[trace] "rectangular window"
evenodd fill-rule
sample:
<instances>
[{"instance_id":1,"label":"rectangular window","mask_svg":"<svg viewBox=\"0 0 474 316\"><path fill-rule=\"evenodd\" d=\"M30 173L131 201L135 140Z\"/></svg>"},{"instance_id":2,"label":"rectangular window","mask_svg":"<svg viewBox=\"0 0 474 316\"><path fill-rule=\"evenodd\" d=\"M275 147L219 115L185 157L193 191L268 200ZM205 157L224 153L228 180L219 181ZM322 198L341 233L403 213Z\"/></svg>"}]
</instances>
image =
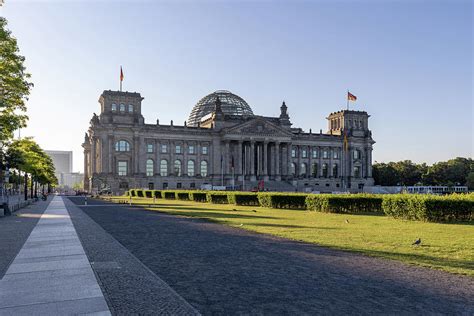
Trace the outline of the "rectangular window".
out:
<instances>
[{"instance_id":1,"label":"rectangular window","mask_svg":"<svg viewBox=\"0 0 474 316\"><path fill-rule=\"evenodd\" d=\"M128 165L127 161L118 161L117 171L119 176L126 176L127 174L128 169Z\"/></svg>"},{"instance_id":2,"label":"rectangular window","mask_svg":"<svg viewBox=\"0 0 474 316\"><path fill-rule=\"evenodd\" d=\"M188 149L188 153L190 154L194 154L195 152L195 147L193 145L189 145Z\"/></svg>"},{"instance_id":3,"label":"rectangular window","mask_svg":"<svg viewBox=\"0 0 474 316\"><path fill-rule=\"evenodd\" d=\"M333 158L336 159L340 158L339 157L339 153L338 150L334 150L333 154Z\"/></svg>"},{"instance_id":4,"label":"rectangular window","mask_svg":"<svg viewBox=\"0 0 474 316\"><path fill-rule=\"evenodd\" d=\"M316 149L315 148L312 152L312 158L318 158L318 150Z\"/></svg>"},{"instance_id":5,"label":"rectangular window","mask_svg":"<svg viewBox=\"0 0 474 316\"><path fill-rule=\"evenodd\" d=\"M208 147L206 146L202 146L202 154L207 155L208 153Z\"/></svg>"},{"instance_id":6,"label":"rectangular window","mask_svg":"<svg viewBox=\"0 0 474 316\"><path fill-rule=\"evenodd\" d=\"M153 153L154 151L154 145L152 144L147 144L147 153Z\"/></svg>"},{"instance_id":7,"label":"rectangular window","mask_svg":"<svg viewBox=\"0 0 474 316\"><path fill-rule=\"evenodd\" d=\"M175 148L175 153L177 154L181 154L181 145L176 145Z\"/></svg>"},{"instance_id":8,"label":"rectangular window","mask_svg":"<svg viewBox=\"0 0 474 316\"><path fill-rule=\"evenodd\" d=\"M357 166L355 167L354 168L354 177L356 178L360 178L361 174L360 173L360 168L361 167Z\"/></svg>"},{"instance_id":9,"label":"rectangular window","mask_svg":"<svg viewBox=\"0 0 474 316\"><path fill-rule=\"evenodd\" d=\"M296 157L296 149L294 148L292 148L291 153L291 157L294 158Z\"/></svg>"},{"instance_id":10,"label":"rectangular window","mask_svg":"<svg viewBox=\"0 0 474 316\"><path fill-rule=\"evenodd\" d=\"M323 152L323 158L326 159L328 158L328 152L329 151L325 150Z\"/></svg>"},{"instance_id":11,"label":"rectangular window","mask_svg":"<svg viewBox=\"0 0 474 316\"><path fill-rule=\"evenodd\" d=\"M307 151L308 150L304 149L302 151L302 158L307 158Z\"/></svg>"},{"instance_id":12,"label":"rectangular window","mask_svg":"<svg viewBox=\"0 0 474 316\"><path fill-rule=\"evenodd\" d=\"M167 144L162 144L161 147L161 152L163 153L167 153L168 152L167 148Z\"/></svg>"}]
</instances>

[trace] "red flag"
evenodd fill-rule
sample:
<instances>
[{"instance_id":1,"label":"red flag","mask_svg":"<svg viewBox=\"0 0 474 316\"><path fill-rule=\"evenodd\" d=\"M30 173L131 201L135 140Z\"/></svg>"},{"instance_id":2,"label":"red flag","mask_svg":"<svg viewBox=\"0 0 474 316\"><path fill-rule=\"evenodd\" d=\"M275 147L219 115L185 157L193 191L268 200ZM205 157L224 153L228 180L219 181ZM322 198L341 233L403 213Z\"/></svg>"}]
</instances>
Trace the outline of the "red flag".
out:
<instances>
[{"instance_id":1,"label":"red flag","mask_svg":"<svg viewBox=\"0 0 474 316\"><path fill-rule=\"evenodd\" d=\"M123 71L122 70L122 66L120 69L120 81L122 82L124 78Z\"/></svg>"},{"instance_id":2,"label":"red flag","mask_svg":"<svg viewBox=\"0 0 474 316\"><path fill-rule=\"evenodd\" d=\"M357 97L356 96L352 94L348 91L347 98L349 101L356 101L357 99Z\"/></svg>"}]
</instances>

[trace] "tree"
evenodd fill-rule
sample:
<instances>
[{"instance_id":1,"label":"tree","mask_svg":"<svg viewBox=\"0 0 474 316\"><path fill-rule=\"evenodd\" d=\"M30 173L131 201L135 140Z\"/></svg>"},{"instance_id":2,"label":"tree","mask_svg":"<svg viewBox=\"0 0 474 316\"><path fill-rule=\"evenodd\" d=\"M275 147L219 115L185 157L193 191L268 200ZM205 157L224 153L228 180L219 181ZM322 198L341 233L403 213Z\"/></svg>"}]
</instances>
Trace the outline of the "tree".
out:
<instances>
[{"instance_id":1,"label":"tree","mask_svg":"<svg viewBox=\"0 0 474 316\"><path fill-rule=\"evenodd\" d=\"M16 169L25 173L24 178L25 176L25 200L27 197L28 173L30 176L30 196L37 195L37 185L53 185L57 184L57 179L54 172L55 171L52 159L47 155L33 139L29 138L25 138L20 140L16 140L11 143L8 148L6 158L7 164L9 168Z\"/></svg>"},{"instance_id":2,"label":"tree","mask_svg":"<svg viewBox=\"0 0 474 316\"><path fill-rule=\"evenodd\" d=\"M373 175L374 181L376 185L389 186L394 186L399 185L400 179L399 173L395 167L395 162L390 162L388 163L375 163L373 166Z\"/></svg>"},{"instance_id":3,"label":"tree","mask_svg":"<svg viewBox=\"0 0 474 316\"><path fill-rule=\"evenodd\" d=\"M25 102L33 85L29 80L31 75L26 72L24 64L25 58L19 54L19 50L16 39L12 36L10 31L6 28L7 22L6 18L0 17L0 128L0 144L2 148L6 141L11 139L15 130L26 126L27 118L25 114L26 110Z\"/></svg>"}]
</instances>

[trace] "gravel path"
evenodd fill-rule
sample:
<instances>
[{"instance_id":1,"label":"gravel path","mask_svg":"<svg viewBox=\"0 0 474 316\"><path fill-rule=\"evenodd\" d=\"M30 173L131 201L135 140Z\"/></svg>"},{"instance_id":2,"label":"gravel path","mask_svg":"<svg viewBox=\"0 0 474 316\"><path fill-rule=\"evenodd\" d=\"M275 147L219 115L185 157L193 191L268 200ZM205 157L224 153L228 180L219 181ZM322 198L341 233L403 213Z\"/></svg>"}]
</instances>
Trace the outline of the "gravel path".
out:
<instances>
[{"instance_id":1,"label":"gravel path","mask_svg":"<svg viewBox=\"0 0 474 316\"><path fill-rule=\"evenodd\" d=\"M369 257L254 233L196 219L179 217L118 205L114 206L100 201L90 201L89 205L80 208L201 313L206 314L385 314L474 314L474 278L466 277L408 265L393 261ZM82 204L82 198L70 198L77 204Z\"/></svg>"}]
</instances>

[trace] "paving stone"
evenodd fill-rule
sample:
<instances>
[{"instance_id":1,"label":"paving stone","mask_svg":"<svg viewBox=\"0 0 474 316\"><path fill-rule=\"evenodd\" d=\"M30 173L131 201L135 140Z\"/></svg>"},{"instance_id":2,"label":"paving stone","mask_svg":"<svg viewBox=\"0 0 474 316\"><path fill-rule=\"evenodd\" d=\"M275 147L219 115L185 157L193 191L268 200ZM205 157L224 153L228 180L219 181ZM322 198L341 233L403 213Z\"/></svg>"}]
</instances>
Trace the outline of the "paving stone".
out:
<instances>
[{"instance_id":1,"label":"paving stone","mask_svg":"<svg viewBox=\"0 0 474 316\"><path fill-rule=\"evenodd\" d=\"M173 216L120 205L113 207L102 201L90 200L88 207L80 208L107 232L187 301L203 314L288 315L329 314L449 314L474 315L474 278L404 264L400 262L370 257L246 231L200 220ZM88 235L97 230L84 227L78 231L91 261L114 261L112 253L93 245L97 241L89 240ZM123 272L124 268L111 273L96 272L99 276L102 285L112 292L112 305L117 304L119 312L127 313L134 310L126 306L120 309L120 294L115 293L121 282L113 278ZM73 223L78 223L79 212L73 212ZM146 300L141 301L135 300L136 304L149 304Z\"/></svg>"}]
</instances>

